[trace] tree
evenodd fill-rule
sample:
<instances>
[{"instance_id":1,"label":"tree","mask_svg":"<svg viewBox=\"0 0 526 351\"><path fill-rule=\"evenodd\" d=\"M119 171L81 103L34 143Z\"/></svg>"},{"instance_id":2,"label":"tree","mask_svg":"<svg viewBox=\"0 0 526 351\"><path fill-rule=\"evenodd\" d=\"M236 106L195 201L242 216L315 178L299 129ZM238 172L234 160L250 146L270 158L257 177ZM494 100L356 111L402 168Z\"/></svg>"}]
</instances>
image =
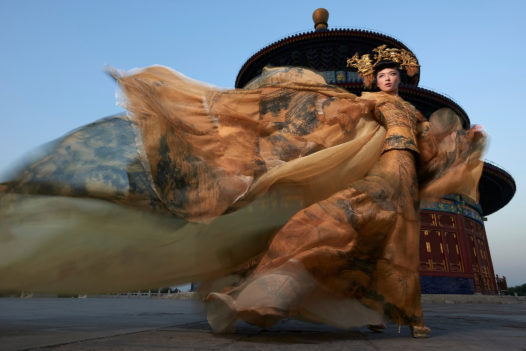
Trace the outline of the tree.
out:
<instances>
[{"instance_id":1,"label":"tree","mask_svg":"<svg viewBox=\"0 0 526 351\"><path fill-rule=\"evenodd\" d=\"M509 295L515 295L516 292L518 296L526 296L526 283L519 286L512 287L508 288L508 291Z\"/></svg>"}]
</instances>

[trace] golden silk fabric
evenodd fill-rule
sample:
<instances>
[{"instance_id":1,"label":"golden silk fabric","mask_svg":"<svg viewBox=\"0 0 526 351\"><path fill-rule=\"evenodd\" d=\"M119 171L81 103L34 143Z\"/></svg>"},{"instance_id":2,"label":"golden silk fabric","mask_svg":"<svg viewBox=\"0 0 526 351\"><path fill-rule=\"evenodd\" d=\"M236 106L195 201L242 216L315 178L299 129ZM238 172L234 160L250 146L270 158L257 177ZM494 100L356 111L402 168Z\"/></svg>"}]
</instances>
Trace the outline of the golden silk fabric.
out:
<instances>
[{"instance_id":1,"label":"golden silk fabric","mask_svg":"<svg viewBox=\"0 0 526 351\"><path fill-rule=\"evenodd\" d=\"M58 140L2 187L0 202L0 289L55 292L106 292L149 288L203 280L203 291L209 290L209 320L215 330L226 330L237 317L265 327L288 315L342 327L380 322L385 318L411 325L422 325L418 271L418 200L460 191L475 199L483 140L479 130L462 131L446 114L438 114L429 122L424 121L409 103L379 92L359 97L325 83L319 74L300 68L269 68L243 90L220 90L188 79L169 69L155 66L127 75L114 75L122 88L131 117L117 116L93 123ZM219 288L221 277L236 272L236 287Z\"/></svg>"},{"instance_id":2,"label":"golden silk fabric","mask_svg":"<svg viewBox=\"0 0 526 351\"><path fill-rule=\"evenodd\" d=\"M320 191L324 183L330 188L322 195L312 194L317 200L340 188L342 183L361 177L379 152L378 144L384 136L375 136L382 128L371 118L373 105L370 101L363 101L343 90L325 84L322 77L309 70L292 69L268 70L258 79L250 83L251 90L220 91L189 80L163 67L153 67L130 76L116 77L127 98L125 105L133 114L141 130L142 138L155 183L165 204L174 204L168 209L187 219L198 220L218 216L244 196L252 199L278 180L304 185L314 181L319 186L316 192ZM180 183L184 184L184 203L181 204ZM346 172L333 172L340 167L348 167ZM367 155L352 159L358 153ZM338 177L330 182L328 176ZM314 179L325 174L325 179ZM329 153L324 150L335 147ZM357 162L366 163L356 167ZM343 145L350 141L352 145Z\"/></svg>"}]
</instances>

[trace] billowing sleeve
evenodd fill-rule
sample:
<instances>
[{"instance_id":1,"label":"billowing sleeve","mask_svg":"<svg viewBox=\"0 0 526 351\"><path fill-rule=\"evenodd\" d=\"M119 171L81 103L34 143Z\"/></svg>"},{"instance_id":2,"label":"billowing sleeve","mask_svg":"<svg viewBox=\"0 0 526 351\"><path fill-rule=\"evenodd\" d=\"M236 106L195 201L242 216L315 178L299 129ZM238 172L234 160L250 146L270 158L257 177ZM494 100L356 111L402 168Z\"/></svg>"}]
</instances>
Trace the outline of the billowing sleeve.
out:
<instances>
[{"instance_id":1,"label":"billowing sleeve","mask_svg":"<svg viewBox=\"0 0 526 351\"><path fill-rule=\"evenodd\" d=\"M464 130L454 112L448 109L441 109L431 115L429 122L421 122L418 137L418 144L421 151L419 160L418 171L421 199L435 199L447 194L456 193L468 196L474 200L478 201L478 184L482 171L484 163L482 159L486 143L487 136L480 126L475 126L468 130Z\"/></svg>"}]
</instances>

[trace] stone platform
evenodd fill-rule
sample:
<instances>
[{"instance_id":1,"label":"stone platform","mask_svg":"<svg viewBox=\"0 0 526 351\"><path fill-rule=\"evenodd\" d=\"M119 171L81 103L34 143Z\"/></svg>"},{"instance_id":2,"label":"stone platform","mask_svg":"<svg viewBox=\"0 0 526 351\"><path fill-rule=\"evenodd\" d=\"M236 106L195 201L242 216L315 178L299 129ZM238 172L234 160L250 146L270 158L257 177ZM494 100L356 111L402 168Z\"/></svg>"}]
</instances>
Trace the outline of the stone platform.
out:
<instances>
[{"instance_id":1,"label":"stone platform","mask_svg":"<svg viewBox=\"0 0 526 351\"><path fill-rule=\"evenodd\" d=\"M383 334L372 333L366 327L344 330L291 320L284 320L269 330L263 330L238 322L236 334L216 335L211 332L206 321L203 305L190 294L175 295L171 298L129 297L45 298L0 298L0 350L51 350L55 351L80 350L231 350L387 350L526 350L526 302L524 298L453 295L423 295L426 324L433 330L430 339L412 339L408 328L389 325Z\"/></svg>"}]
</instances>

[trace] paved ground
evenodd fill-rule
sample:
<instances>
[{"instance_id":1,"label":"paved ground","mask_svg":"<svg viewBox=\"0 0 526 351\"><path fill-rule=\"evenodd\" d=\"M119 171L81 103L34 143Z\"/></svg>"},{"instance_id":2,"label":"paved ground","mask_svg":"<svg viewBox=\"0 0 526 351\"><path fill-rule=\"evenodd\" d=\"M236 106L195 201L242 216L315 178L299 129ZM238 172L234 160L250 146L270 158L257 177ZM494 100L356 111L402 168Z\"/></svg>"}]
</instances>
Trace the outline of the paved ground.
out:
<instances>
[{"instance_id":1,"label":"paved ground","mask_svg":"<svg viewBox=\"0 0 526 351\"><path fill-rule=\"evenodd\" d=\"M28 299L0 298L0 351L19 350L128 350L244 350L248 349L265 350L433 350L447 351L458 350L517 350L526 351L526 303L510 299L480 300L485 303L460 303L468 300L449 297L445 299L424 299L426 324L432 328L432 337L428 339L411 339L408 327L402 327L399 335L397 326L390 324L384 334L375 334L364 328L356 328L349 331L290 320L285 320L266 332L243 323L238 323L236 335L213 335L206 322L204 311L200 303L194 300L161 299L157 298L89 298L84 299L68 298L34 298Z\"/></svg>"}]
</instances>

